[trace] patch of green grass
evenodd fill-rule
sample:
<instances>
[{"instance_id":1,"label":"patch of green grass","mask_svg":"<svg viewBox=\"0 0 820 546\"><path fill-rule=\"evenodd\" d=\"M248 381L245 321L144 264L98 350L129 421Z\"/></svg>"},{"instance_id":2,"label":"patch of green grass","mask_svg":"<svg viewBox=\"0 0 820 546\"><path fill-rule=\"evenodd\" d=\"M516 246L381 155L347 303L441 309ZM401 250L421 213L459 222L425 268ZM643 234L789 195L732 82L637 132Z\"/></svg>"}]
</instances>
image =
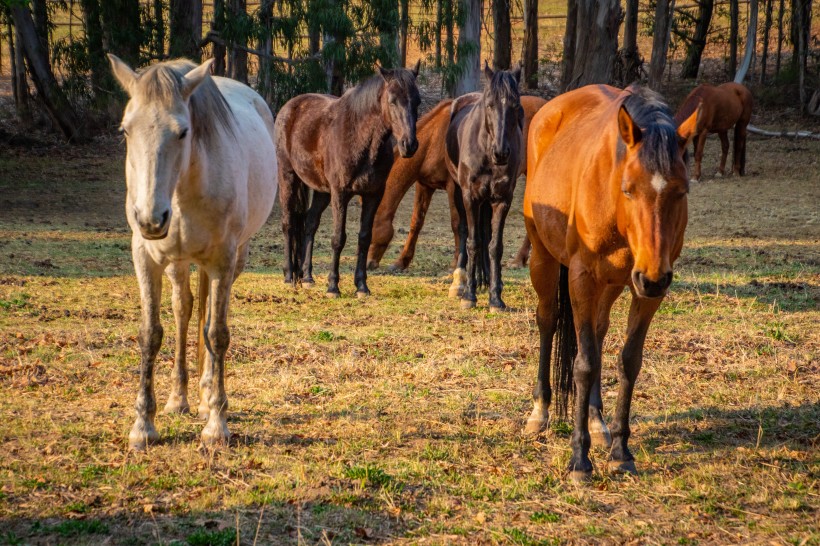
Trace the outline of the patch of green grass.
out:
<instances>
[{"instance_id":1,"label":"patch of green grass","mask_svg":"<svg viewBox=\"0 0 820 546\"><path fill-rule=\"evenodd\" d=\"M530 521L537 523L557 523L561 518L559 514L554 513L550 512L537 511L530 515Z\"/></svg>"},{"instance_id":2,"label":"patch of green grass","mask_svg":"<svg viewBox=\"0 0 820 546\"><path fill-rule=\"evenodd\" d=\"M346 478L360 482L360 487L364 488L365 486L378 487L384 487L390 484L393 478L382 469L375 465L369 463L364 465L358 465L348 466L343 470L343 474Z\"/></svg>"},{"instance_id":3,"label":"patch of green grass","mask_svg":"<svg viewBox=\"0 0 820 546\"><path fill-rule=\"evenodd\" d=\"M106 524L98 520L90 519L92 520L67 520L46 529L48 532L55 533L65 537L72 537L89 534L109 534L109 528Z\"/></svg>"},{"instance_id":4,"label":"patch of green grass","mask_svg":"<svg viewBox=\"0 0 820 546\"><path fill-rule=\"evenodd\" d=\"M231 528L213 531L202 529L198 530L187 536L186 541L189 546L233 546L236 542L236 530Z\"/></svg>"},{"instance_id":5,"label":"patch of green grass","mask_svg":"<svg viewBox=\"0 0 820 546\"><path fill-rule=\"evenodd\" d=\"M310 337L315 341L326 342L330 342L339 339L334 333L325 330L321 330Z\"/></svg>"},{"instance_id":6,"label":"patch of green grass","mask_svg":"<svg viewBox=\"0 0 820 546\"><path fill-rule=\"evenodd\" d=\"M31 296L26 293L21 293L17 294L13 294L10 298L6 299L0 299L0 308L8 310L14 308L21 309L27 306Z\"/></svg>"}]
</instances>

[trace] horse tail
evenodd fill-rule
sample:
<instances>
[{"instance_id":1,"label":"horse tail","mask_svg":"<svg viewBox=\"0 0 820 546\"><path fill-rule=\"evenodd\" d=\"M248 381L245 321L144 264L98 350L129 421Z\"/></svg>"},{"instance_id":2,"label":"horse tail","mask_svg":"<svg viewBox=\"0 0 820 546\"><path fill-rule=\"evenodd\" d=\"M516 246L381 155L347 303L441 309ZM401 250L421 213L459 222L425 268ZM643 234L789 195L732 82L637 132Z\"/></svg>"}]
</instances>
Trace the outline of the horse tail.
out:
<instances>
[{"instance_id":1,"label":"horse tail","mask_svg":"<svg viewBox=\"0 0 820 546\"><path fill-rule=\"evenodd\" d=\"M558 393L555 402L555 410L559 418L566 419L570 399L574 392L573 374L574 362L577 352L577 341L569 290L569 274L567 266L561 265L560 269L557 299L558 308L554 344L554 361L553 382Z\"/></svg>"},{"instance_id":2,"label":"horse tail","mask_svg":"<svg viewBox=\"0 0 820 546\"><path fill-rule=\"evenodd\" d=\"M198 375L201 379L203 373L205 352L206 347L205 342L205 331L208 313L209 276L200 265L198 271L199 278L198 285L198 293L199 297L198 302L198 321L197 352L197 363Z\"/></svg>"},{"instance_id":3,"label":"horse tail","mask_svg":"<svg viewBox=\"0 0 820 546\"><path fill-rule=\"evenodd\" d=\"M477 271L476 276L478 288L489 287L490 271L490 264L489 247L492 236L492 209L491 205L488 201L484 201L479 207L479 213L476 226L476 242L477 246L476 261L476 267Z\"/></svg>"},{"instance_id":4,"label":"horse tail","mask_svg":"<svg viewBox=\"0 0 820 546\"><path fill-rule=\"evenodd\" d=\"M310 188L303 182L297 181L296 196L291 214L292 229L291 252L291 262L295 269L293 279L294 285L302 279L304 272L304 246L306 219L310 196Z\"/></svg>"}]
</instances>

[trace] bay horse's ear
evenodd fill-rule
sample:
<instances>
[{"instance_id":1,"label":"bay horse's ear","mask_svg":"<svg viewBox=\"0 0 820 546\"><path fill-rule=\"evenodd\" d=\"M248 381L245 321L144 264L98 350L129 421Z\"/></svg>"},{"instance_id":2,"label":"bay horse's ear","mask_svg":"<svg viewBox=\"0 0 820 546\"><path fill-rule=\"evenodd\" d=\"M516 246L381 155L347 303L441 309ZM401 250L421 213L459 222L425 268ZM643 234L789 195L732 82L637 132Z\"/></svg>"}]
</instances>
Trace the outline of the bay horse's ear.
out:
<instances>
[{"instance_id":1,"label":"bay horse's ear","mask_svg":"<svg viewBox=\"0 0 820 546\"><path fill-rule=\"evenodd\" d=\"M420 71L421 59L418 59L413 69L411 69L411 73L412 73L414 77L418 77Z\"/></svg>"},{"instance_id":2,"label":"bay horse's ear","mask_svg":"<svg viewBox=\"0 0 820 546\"><path fill-rule=\"evenodd\" d=\"M484 72L486 77L488 81L492 81L494 74L493 70L489 67L488 62L489 61L485 60Z\"/></svg>"},{"instance_id":3,"label":"bay horse's ear","mask_svg":"<svg viewBox=\"0 0 820 546\"><path fill-rule=\"evenodd\" d=\"M112 71L115 77L129 96L131 96L133 87L138 77L136 73L123 61L115 55L109 53L107 56L110 62Z\"/></svg>"},{"instance_id":4,"label":"bay horse's ear","mask_svg":"<svg viewBox=\"0 0 820 546\"><path fill-rule=\"evenodd\" d=\"M640 127L636 124L628 112L626 108L622 105L619 110L618 117L618 126L621 138L628 147L636 146L642 139L642 135Z\"/></svg>"},{"instance_id":5,"label":"bay horse's ear","mask_svg":"<svg viewBox=\"0 0 820 546\"><path fill-rule=\"evenodd\" d=\"M184 75L181 92L183 99L188 99L196 89L210 74L210 68L215 59L212 58L205 61L200 65Z\"/></svg>"},{"instance_id":6,"label":"bay horse's ear","mask_svg":"<svg viewBox=\"0 0 820 546\"><path fill-rule=\"evenodd\" d=\"M377 68L378 68L379 72L385 81L388 81L393 75L393 71L389 69L386 69L379 65Z\"/></svg>"},{"instance_id":7,"label":"bay horse's ear","mask_svg":"<svg viewBox=\"0 0 820 546\"><path fill-rule=\"evenodd\" d=\"M700 121L702 106L702 100L701 98L697 110L678 126L677 133L679 144L679 148L681 155L688 146L697 133L698 123Z\"/></svg>"}]
</instances>

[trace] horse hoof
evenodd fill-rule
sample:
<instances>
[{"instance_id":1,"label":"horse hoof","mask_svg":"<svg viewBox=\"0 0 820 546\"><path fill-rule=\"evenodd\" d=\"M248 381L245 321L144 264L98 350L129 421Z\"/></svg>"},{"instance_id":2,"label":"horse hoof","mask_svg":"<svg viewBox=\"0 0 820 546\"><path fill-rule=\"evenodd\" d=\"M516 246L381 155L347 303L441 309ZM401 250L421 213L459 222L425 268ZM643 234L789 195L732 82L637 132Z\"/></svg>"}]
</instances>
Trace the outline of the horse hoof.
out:
<instances>
[{"instance_id":1,"label":"horse hoof","mask_svg":"<svg viewBox=\"0 0 820 546\"><path fill-rule=\"evenodd\" d=\"M225 422L221 422L218 418L213 420L209 420L201 434L201 441L204 446L208 447L224 445L227 445L230 439L230 433Z\"/></svg>"},{"instance_id":2,"label":"horse hoof","mask_svg":"<svg viewBox=\"0 0 820 546\"><path fill-rule=\"evenodd\" d=\"M210 410L206 407L204 408L200 407L198 410L197 417L199 420L206 421L208 420L210 414Z\"/></svg>"},{"instance_id":3,"label":"horse hoof","mask_svg":"<svg viewBox=\"0 0 820 546\"><path fill-rule=\"evenodd\" d=\"M549 424L549 418L547 417L545 418L532 417L528 418L523 432L527 435L537 435L547 429Z\"/></svg>"},{"instance_id":4,"label":"horse hoof","mask_svg":"<svg viewBox=\"0 0 820 546\"><path fill-rule=\"evenodd\" d=\"M336 299L340 298L340 293L337 291L329 291L326 293L326 297L330 299Z\"/></svg>"},{"instance_id":5,"label":"horse hoof","mask_svg":"<svg viewBox=\"0 0 820 546\"><path fill-rule=\"evenodd\" d=\"M356 297L359 299L364 299L368 298L371 294L369 290L365 291L360 290L356 292Z\"/></svg>"},{"instance_id":6,"label":"horse hoof","mask_svg":"<svg viewBox=\"0 0 820 546\"><path fill-rule=\"evenodd\" d=\"M187 401L183 398L170 398L167 403L163 410L163 414L186 414L190 412L190 407Z\"/></svg>"},{"instance_id":7,"label":"horse hoof","mask_svg":"<svg viewBox=\"0 0 820 546\"><path fill-rule=\"evenodd\" d=\"M460 286L456 287L455 286L451 286L448 293L449 298L453 299L458 298L460 298L463 294L464 288Z\"/></svg>"},{"instance_id":8,"label":"horse hoof","mask_svg":"<svg viewBox=\"0 0 820 546\"><path fill-rule=\"evenodd\" d=\"M588 421L588 427L592 446L599 447L607 449L611 448L612 443L610 431L602 421L596 419Z\"/></svg>"},{"instance_id":9,"label":"horse hoof","mask_svg":"<svg viewBox=\"0 0 820 546\"><path fill-rule=\"evenodd\" d=\"M590 482L592 478L592 471L582 471L574 470L570 471L568 476L570 481L581 484Z\"/></svg>"},{"instance_id":10,"label":"horse hoof","mask_svg":"<svg viewBox=\"0 0 820 546\"><path fill-rule=\"evenodd\" d=\"M144 451L150 443L151 444L156 443L159 439L159 435L152 423L148 423L141 426L135 423L135 424L129 434L129 446L131 450L138 451Z\"/></svg>"},{"instance_id":11,"label":"horse hoof","mask_svg":"<svg viewBox=\"0 0 820 546\"><path fill-rule=\"evenodd\" d=\"M620 461L610 460L608 463L608 467L610 472L616 474L622 474L637 475L637 469L634 460L630 461Z\"/></svg>"},{"instance_id":12,"label":"horse hoof","mask_svg":"<svg viewBox=\"0 0 820 546\"><path fill-rule=\"evenodd\" d=\"M689 183L692 184L696 184L700 182L700 180L696 178L690 178Z\"/></svg>"},{"instance_id":13,"label":"horse hoof","mask_svg":"<svg viewBox=\"0 0 820 546\"><path fill-rule=\"evenodd\" d=\"M369 271L375 270L379 268L379 262L374 260L369 260L367 263L367 270L371 270Z\"/></svg>"},{"instance_id":14,"label":"horse hoof","mask_svg":"<svg viewBox=\"0 0 820 546\"><path fill-rule=\"evenodd\" d=\"M311 289L315 287L315 281L311 279L303 279L301 283L302 287L306 289Z\"/></svg>"},{"instance_id":15,"label":"horse hoof","mask_svg":"<svg viewBox=\"0 0 820 546\"><path fill-rule=\"evenodd\" d=\"M477 304L476 303L475 301L462 299L460 303L460 308L466 310L475 308Z\"/></svg>"},{"instance_id":16,"label":"horse hoof","mask_svg":"<svg viewBox=\"0 0 820 546\"><path fill-rule=\"evenodd\" d=\"M395 263L390 265L387 269L388 272L392 274L400 273L400 272L404 271L405 267L400 263Z\"/></svg>"},{"instance_id":17,"label":"horse hoof","mask_svg":"<svg viewBox=\"0 0 820 546\"><path fill-rule=\"evenodd\" d=\"M516 260L509 263L508 266L511 269L521 269L525 267L525 265L523 262L519 261Z\"/></svg>"},{"instance_id":18,"label":"horse hoof","mask_svg":"<svg viewBox=\"0 0 820 546\"><path fill-rule=\"evenodd\" d=\"M499 306L499 304L492 304L492 302L489 306L491 312L506 312L508 309L506 305L502 302Z\"/></svg>"}]
</instances>

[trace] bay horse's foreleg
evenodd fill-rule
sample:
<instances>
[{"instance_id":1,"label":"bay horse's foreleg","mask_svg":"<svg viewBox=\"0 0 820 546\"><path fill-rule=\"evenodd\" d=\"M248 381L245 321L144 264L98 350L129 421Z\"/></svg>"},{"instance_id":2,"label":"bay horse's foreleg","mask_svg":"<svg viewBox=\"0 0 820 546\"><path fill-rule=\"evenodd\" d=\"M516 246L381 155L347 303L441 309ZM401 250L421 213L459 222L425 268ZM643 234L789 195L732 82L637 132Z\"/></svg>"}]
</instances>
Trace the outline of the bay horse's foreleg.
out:
<instances>
[{"instance_id":1,"label":"bay horse's foreleg","mask_svg":"<svg viewBox=\"0 0 820 546\"><path fill-rule=\"evenodd\" d=\"M492 219L491 223L492 237L489 243L490 273L489 296L489 305L491 309L504 310L506 306L501 297L503 286L501 274L503 251L503 233L506 220L510 206L510 202L503 201L492 204Z\"/></svg>"},{"instance_id":2,"label":"bay horse's foreleg","mask_svg":"<svg viewBox=\"0 0 820 546\"><path fill-rule=\"evenodd\" d=\"M745 176L746 149L747 131L747 126L741 120L735 125L733 145L733 174L740 176Z\"/></svg>"},{"instance_id":3,"label":"bay horse's foreleg","mask_svg":"<svg viewBox=\"0 0 820 546\"><path fill-rule=\"evenodd\" d=\"M352 194L347 194L337 190L331 190L331 200L334 228L334 232L331 242L332 252L331 269L328 275L328 282L327 297L336 298L340 296L340 292L338 287L339 277L339 266L340 256L346 241L346 224L347 210Z\"/></svg>"},{"instance_id":4,"label":"bay horse's foreleg","mask_svg":"<svg viewBox=\"0 0 820 546\"><path fill-rule=\"evenodd\" d=\"M454 255L451 265L451 269L455 270L458 266L459 254L462 248L462 241L464 241L460 229L460 222L459 207L463 207L460 195L458 197L458 206L456 199L456 190L457 186L451 179L447 184L446 189L448 196L452 233L454 237Z\"/></svg>"},{"instance_id":5,"label":"bay horse's foreleg","mask_svg":"<svg viewBox=\"0 0 820 546\"><path fill-rule=\"evenodd\" d=\"M726 162L728 154L729 146L728 136L726 131L722 131L718 133L720 138L721 144L721 159L719 169L719 173L721 176L725 176L725 170Z\"/></svg>"},{"instance_id":6,"label":"bay horse's foreleg","mask_svg":"<svg viewBox=\"0 0 820 546\"><path fill-rule=\"evenodd\" d=\"M537 434L546 429L549 423L549 407L551 403L552 393L550 382L550 365L552 353L553 341L557 320L557 305L556 300L560 269L559 264L540 242L536 241L533 247L530 274L532 283L538 297L538 304L536 310L536 321L538 326L540 342L539 347L539 364L536 384L533 393L534 406L532 412L526 422L525 433L532 434Z\"/></svg>"},{"instance_id":7,"label":"bay horse's foreleg","mask_svg":"<svg viewBox=\"0 0 820 546\"><path fill-rule=\"evenodd\" d=\"M592 386L590 396L588 424L592 446L611 448L611 435L603 417L603 404L601 392L601 380L599 367L599 374ZM607 286L602 295L599 305L596 332L599 354L603 355L603 345L610 323L610 315L612 306L623 291L623 285Z\"/></svg>"},{"instance_id":8,"label":"bay horse's foreleg","mask_svg":"<svg viewBox=\"0 0 820 546\"><path fill-rule=\"evenodd\" d=\"M477 230L479 229L478 223L481 204L480 200L473 200L466 192L463 196L466 223L467 227L466 246L467 261L466 274L467 283L462 295L461 306L462 309L470 309L475 307L477 302L476 294L477 284L477 279L476 277L479 257L478 252Z\"/></svg>"},{"instance_id":9,"label":"bay horse's foreleg","mask_svg":"<svg viewBox=\"0 0 820 546\"><path fill-rule=\"evenodd\" d=\"M206 347L210 354L209 358L211 383L210 396L208 400L208 420L201 434L202 443L206 445L227 444L230 438L230 433L227 426L227 417L228 401L225 388L225 358L230 342L230 334L227 323L231 287L235 277L236 253L229 253L229 258L221 266L208 270L209 284L209 300L207 330L205 337Z\"/></svg>"},{"instance_id":10,"label":"bay horse's foreleg","mask_svg":"<svg viewBox=\"0 0 820 546\"><path fill-rule=\"evenodd\" d=\"M312 257L316 231L317 231L323 213L329 205L331 197L329 193L314 191L312 201L307 213L305 230L303 268L305 275L302 282L304 287L310 287L314 286L315 282L312 276Z\"/></svg>"},{"instance_id":11,"label":"bay horse's foreleg","mask_svg":"<svg viewBox=\"0 0 820 546\"><path fill-rule=\"evenodd\" d=\"M162 275L163 267L157 264L153 260L141 246L136 235L132 240L132 252L135 269L140 291L141 309L141 324L139 334L139 343L141 355L140 370L140 383L135 406L136 412L136 420L129 434L129 446L135 450L144 450L149 443L157 441L159 437L154 424L154 419L156 412L156 401L154 387L154 365L163 337L163 329L160 323L159 314L162 286Z\"/></svg>"},{"instance_id":12,"label":"bay horse's foreleg","mask_svg":"<svg viewBox=\"0 0 820 546\"><path fill-rule=\"evenodd\" d=\"M186 353L188 329L193 307L193 297L190 287L190 264L186 262L172 262L166 270L167 275L171 282L172 292L172 305L175 318L177 334L175 352L174 380L171 393L164 409L164 413L187 413L190 408L187 398L188 386L188 375Z\"/></svg>"},{"instance_id":13,"label":"bay horse's foreleg","mask_svg":"<svg viewBox=\"0 0 820 546\"><path fill-rule=\"evenodd\" d=\"M457 240L458 244L458 248L453 273L453 281L449 290L449 298L460 298L466 289L467 279L467 235L468 231L467 226L466 212L461 189L457 184L453 183L448 186L448 191L452 185L453 195L453 206L458 217L458 236Z\"/></svg>"},{"instance_id":14,"label":"bay horse's foreleg","mask_svg":"<svg viewBox=\"0 0 820 546\"><path fill-rule=\"evenodd\" d=\"M357 260L354 276L354 282L357 288L356 297L365 297L371 294L366 282L367 278L367 254L371 243L372 237L373 222L379 205L383 196L383 191L373 194L367 194L362 196L362 204L360 224L360 229L358 237Z\"/></svg>"},{"instance_id":15,"label":"bay horse's foreleg","mask_svg":"<svg viewBox=\"0 0 820 546\"><path fill-rule=\"evenodd\" d=\"M709 133L704 129L695 139L695 145L694 170L695 170L693 178L696 181L700 181L702 174L702 162L706 141Z\"/></svg>"},{"instance_id":16,"label":"bay horse's foreleg","mask_svg":"<svg viewBox=\"0 0 820 546\"><path fill-rule=\"evenodd\" d=\"M609 464L611 470L632 473L636 472L634 458L629 450L627 445L630 434L629 417L634 386L642 364L642 356L644 343L649 326L655 313L661 304L662 298L639 298L633 292L628 321L627 337L618 362L619 386L615 415L611 429L612 437L612 445Z\"/></svg>"},{"instance_id":17,"label":"bay horse's foreleg","mask_svg":"<svg viewBox=\"0 0 820 546\"><path fill-rule=\"evenodd\" d=\"M406 269L410 265L415 253L415 249L420 232L424 224L425 218L431 202L435 189L417 182L415 185L415 191L414 206L408 235L403 248L398 258L390 268L391 271L401 271Z\"/></svg>"}]
</instances>

